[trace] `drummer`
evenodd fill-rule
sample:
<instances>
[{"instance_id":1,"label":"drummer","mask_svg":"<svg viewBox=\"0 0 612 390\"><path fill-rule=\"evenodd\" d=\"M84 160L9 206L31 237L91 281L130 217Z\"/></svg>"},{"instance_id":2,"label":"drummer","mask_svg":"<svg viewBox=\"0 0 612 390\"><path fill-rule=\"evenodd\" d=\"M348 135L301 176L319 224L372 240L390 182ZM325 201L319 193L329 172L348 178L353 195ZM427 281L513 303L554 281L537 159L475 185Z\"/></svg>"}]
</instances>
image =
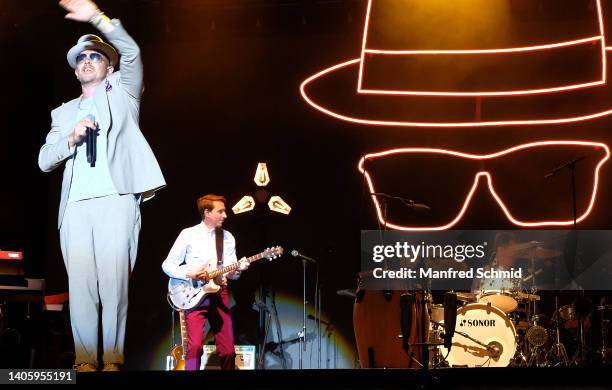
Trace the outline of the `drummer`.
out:
<instances>
[{"instance_id":1,"label":"drummer","mask_svg":"<svg viewBox=\"0 0 612 390\"><path fill-rule=\"evenodd\" d=\"M496 234L495 239L495 251L493 254L493 259L489 265L485 266L485 270L508 270L520 268L518 252L514 249L519 241L514 233L508 232L501 232ZM475 278L472 285L472 292L477 294L482 292L504 290L515 290L520 289L520 280L512 278L499 278L485 279Z\"/></svg>"}]
</instances>

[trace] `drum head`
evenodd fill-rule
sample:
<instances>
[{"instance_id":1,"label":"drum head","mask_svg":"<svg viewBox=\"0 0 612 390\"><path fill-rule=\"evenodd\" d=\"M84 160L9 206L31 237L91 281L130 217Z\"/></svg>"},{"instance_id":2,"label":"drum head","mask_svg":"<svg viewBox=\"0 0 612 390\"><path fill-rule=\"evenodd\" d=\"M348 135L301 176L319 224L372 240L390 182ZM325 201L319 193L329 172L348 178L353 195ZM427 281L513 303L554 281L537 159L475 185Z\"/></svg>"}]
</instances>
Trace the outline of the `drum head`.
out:
<instances>
[{"instance_id":1,"label":"drum head","mask_svg":"<svg viewBox=\"0 0 612 390\"><path fill-rule=\"evenodd\" d=\"M457 333L454 334L452 347L450 353L442 345L441 352L444 357L448 353L447 361L452 366L483 367L501 367L508 366L516 351L516 332L513 324L502 310L490 305L477 303L464 306L458 309L455 331L464 333L486 345L496 346L501 353L496 357L486 348L467 338Z\"/></svg>"},{"instance_id":2,"label":"drum head","mask_svg":"<svg viewBox=\"0 0 612 390\"><path fill-rule=\"evenodd\" d=\"M488 291L481 294L478 299L478 302L484 304L490 303L491 305L495 306L503 311L503 312L508 313L512 312L517 309L518 305L518 301L507 292L501 291Z\"/></svg>"}]
</instances>

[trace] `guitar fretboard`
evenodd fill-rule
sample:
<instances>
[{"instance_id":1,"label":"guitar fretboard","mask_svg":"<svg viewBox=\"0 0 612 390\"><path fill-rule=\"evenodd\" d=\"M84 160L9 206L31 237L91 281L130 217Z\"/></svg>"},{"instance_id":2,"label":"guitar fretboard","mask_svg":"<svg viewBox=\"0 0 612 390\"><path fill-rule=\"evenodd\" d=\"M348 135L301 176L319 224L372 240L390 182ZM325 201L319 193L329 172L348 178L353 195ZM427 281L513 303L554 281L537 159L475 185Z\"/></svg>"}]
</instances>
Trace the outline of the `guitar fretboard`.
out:
<instances>
[{"instance_id":1,"label":"guitar fretboard","mask_svg":"<svg viewBox=\"0 0 612 390\"><path fill-rule=\"evenodd\" d=\"M187 350L188 337L187 336L187 328L185 316L184 311L180 310L182 311L179 311L180 316L181 336L183 349L182 352L184 362L186 360Z\"/></svg>"},{"instance_id":2,"label":"guitar fretboard","mask_svg":"<svg viewBox=\"0 0 612 390\"><path fill-rule=\"evenodd\" d=\"M212 279L227 273L232 272L238 269L240 265L239 262L237 262L230 265L217 269L213 271L208 274L209 278ZM252 263L263 258L265 255L265 251L256 255L247 258L246 260L250 263Z\"/></svg>"}]
</instances>

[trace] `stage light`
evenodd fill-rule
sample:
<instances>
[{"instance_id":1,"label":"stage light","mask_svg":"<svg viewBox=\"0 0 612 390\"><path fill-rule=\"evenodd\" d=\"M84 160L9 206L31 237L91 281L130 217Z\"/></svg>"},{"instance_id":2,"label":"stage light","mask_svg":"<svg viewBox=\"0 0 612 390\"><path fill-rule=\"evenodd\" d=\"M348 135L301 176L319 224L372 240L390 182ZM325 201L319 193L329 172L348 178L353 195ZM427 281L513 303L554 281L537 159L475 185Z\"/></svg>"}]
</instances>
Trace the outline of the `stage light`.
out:
<instances>
[{"instance_id":1,"label":"stage light","mask_svg":"<svg viewBox=\"0 0 612 390\"><path fill-rule=\"evenodd\" d=\"M260 162L257 167L254 179L255 184L260 187L263 187L268 185L270 181L269 172L268 174L267 164L264 162Z\"/></svg>"},{"instance_id":2,"label":"stage light","mask_svg":"<svg viewBox=\"0 0 612 390\"><path fill-rule=\"evenodd\" d=\"M253 210L255 206L255 202L252 196L243 196L243 198L232 207L232 210L234 214L238 214L246 212Z\"/></svg>"},{"instance_id":3,"label":"stage light","mask_svg":"<svg viewBox=\"0 0 612 390\"><path fill-rule=\"evenodd\" d=\"M272 211L287 215L291 212L291 207L279 196L273 196L269 198L269 192L267 188L265 188L270 182L270 178L266 162L259 162L257 166L254 181L258 188L255 192L254 197L245 195L231 210L236 214L252 211L255 207L257 203L262 204L266 203L268 200L268 206Z\"/></svg>"},{"instance_id":4,"label":"stage light","mask_svg":"<svg viewBox=\"0 0 612 390\"><path fill-rule=\"evenodd\" d=\"M279 196L273 196L268 203L270 210L287 215L291 212L291 207Z\"/></svg>"}]
</instances>

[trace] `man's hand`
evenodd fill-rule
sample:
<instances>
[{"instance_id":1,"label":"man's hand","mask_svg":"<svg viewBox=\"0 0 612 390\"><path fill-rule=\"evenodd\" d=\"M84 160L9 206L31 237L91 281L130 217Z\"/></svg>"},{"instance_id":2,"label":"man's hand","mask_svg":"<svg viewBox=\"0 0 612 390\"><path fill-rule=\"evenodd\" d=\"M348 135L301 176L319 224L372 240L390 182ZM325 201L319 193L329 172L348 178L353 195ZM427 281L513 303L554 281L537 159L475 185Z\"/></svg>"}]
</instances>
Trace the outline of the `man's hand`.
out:
<instances>
[{"instance_id":1,"label":"man's hand","mask_svg":"<svg viewBox=\"0 0 612 390\"><path fill-rule=\"evenodd\" d=\"M59 5L69 12L65 16L66 19L69 19L82 22L89 22L96 14L100 10L97 6L93 1L89 0L60 0Z\"/></svg>"},{"instance_id":2,"label":"man's hand","mask_svg":"<svg viewBox=\"0 0 612 390\"><path fill-rule=\"evenodd\" d=\"M186 274L187 278L196 280L200 280L204 281L208 279L208 274L206 268L203 266L197 266L189 265L188 267L187 265L187 270Z\"/></svg>"},{"instance_id":3,"label":"man's hand","mask_svg":"<svg viewBox=\"0 0 612 390\"><path fill-rule=\"evenodd\" d=\"M68 139L69 147L73 147L74 145L79 143L86 137L86 133L87 127L94 129L97 127L94 121L87 117L85 117L78 122L75 126L73 132Z\"/></svg>"},{"instance_id":4,"label":"man's hand","mask_svg":"<svg viewBox=\"0 0 612 390\"><path fill-rule=\"evenodd\" d=\"M238 261L239 265L238 271L242 271L246 270L249 266L250 264L246 258L245 256Z\"/></svg>"}]
</instances>

